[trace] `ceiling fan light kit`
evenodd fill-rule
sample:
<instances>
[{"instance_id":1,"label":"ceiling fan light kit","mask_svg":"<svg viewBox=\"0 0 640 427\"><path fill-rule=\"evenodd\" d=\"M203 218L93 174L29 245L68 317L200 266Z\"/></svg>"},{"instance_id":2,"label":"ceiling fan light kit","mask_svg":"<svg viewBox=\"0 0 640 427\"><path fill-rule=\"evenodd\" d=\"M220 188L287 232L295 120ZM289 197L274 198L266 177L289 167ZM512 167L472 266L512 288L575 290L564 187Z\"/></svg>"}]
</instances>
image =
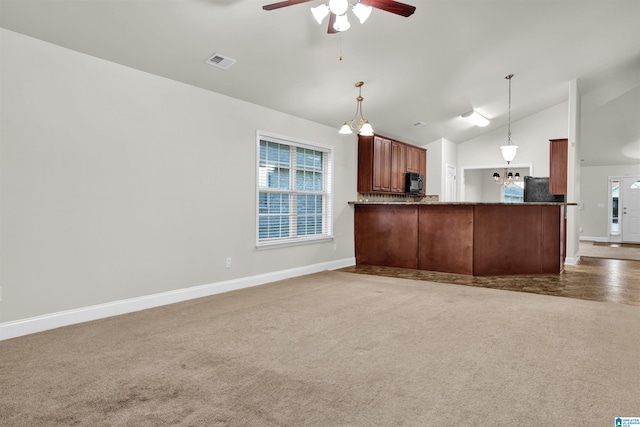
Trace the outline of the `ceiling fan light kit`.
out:
<instances>
[{"instance_id":1,"label":"ceiling fan light kit","mask_svg":"<svg viewBox=\"0 0 640 427\"><path fill-rule=\"evenodd\" d=\"M352 9L353 13L357 16L361 24L363 24L369 17L371 13L372 9L372 7L359 2L354 5L353 5Z\"/></svg>"},{"instance_id":2,"label":"ceiling fan light kit","mask_svg":"<svg viewBox=\"0 0 640 427\"><path fill-rule=\"evenodd\" d=\"M342 15L346 13L349 5L348 0L330 0L329 3L329 8L331 12L337 15Z\"/></svg>"},{"instance_id":3,"label":"ceiling fan light kit","mask_svg":"<svg viewBox=\"0 0 640 427\"><path fill-rule=\"evenodd\" d=\"M325 4L318 5L320 6L310 8L312 14L314 18L318 23L319 24L321 24L324 18L329 15L330 11L329 7Z\"/></svg>"},{"instance_id":4,"label":"ceiling fan light kit","mask_svg":"<svg viewBox=\"0 0 640 427\"><path fill-rule=\"evenodd\" d=\"M325 17L332 13L335 15L335 21L333 24L333 29L338 32L345 31L349 29L351 25L348 20L347 13L348 7L349 5L347 1L332 0L329 4L330 5L322 4L316 7L311 7L310 9L313 16L316 21L321 24ZM353 13L359 20L362 25L369 17L373 7L357 2L351 7Z\"/></svg>"},{"instance_id":5,"label":"ceiling fan light kit","mask_svg":"<svg viewBox=\"0 0 640 427\"><path fill-rule=\"evenodd\" d=\"M351 26L347 18L346 12L345 14L340 15L336 15L336 19L334 25L333 23L333 28L337 31L339 32L348 30Z\"/></svg>"},{"instance_id":6,"label":"ceiling fan light kit","mask_svg":"<svg viewBox=\"0 0 640 427\"><path fill-rule=\"evenodd\" d=\"M317 23L321 24L326 16L330 15L328 31L331 34L348 30L350 26L347 15L348 10L351 7L352 12L362 24L368 20L373 8L375 8L406 17L412 15L415 11L416 7L393 0L355 0L351 3L347 0L329 0L328 4L322 4L318 6L310 8L312 14ZM313 0L287 0L272 4L264 5L263 9L268 11L311 1Z\"/></svg>"}]
</instances>

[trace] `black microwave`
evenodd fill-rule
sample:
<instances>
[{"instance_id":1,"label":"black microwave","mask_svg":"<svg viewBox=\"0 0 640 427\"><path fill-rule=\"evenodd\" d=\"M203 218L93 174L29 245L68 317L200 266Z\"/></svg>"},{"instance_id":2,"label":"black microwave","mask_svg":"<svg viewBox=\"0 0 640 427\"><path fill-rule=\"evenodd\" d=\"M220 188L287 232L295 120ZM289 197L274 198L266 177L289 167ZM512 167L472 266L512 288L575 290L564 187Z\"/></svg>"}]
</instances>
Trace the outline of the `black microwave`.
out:
<instances>
[{"instance_id":1,"label":"black microwave","mask_svg":"<svg viewBox=\"0 0 640 427\"><path fill-rule=\"evenodd\" d=\"M419 194L423 193L424 185L424 177L422 174L414 173L406 173L405 190L405 194Z\"/></svg>"}]
</instances>

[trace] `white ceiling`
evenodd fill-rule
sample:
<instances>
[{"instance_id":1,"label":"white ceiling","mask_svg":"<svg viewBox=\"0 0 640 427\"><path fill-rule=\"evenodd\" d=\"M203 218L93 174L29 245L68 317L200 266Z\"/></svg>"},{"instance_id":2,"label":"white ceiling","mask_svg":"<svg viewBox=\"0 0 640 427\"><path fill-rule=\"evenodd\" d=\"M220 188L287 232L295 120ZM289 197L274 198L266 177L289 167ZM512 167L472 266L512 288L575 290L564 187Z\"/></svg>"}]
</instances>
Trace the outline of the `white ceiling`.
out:
<instances>
[{"instance_id":1,"label":"white ceiling","mask_svg":"<svg viewBox=\"0 0 640 427\"><path fill-rule=\"evenodd\" d=\"M357 91L353 83L363 80L364 114L378 133L422 146L441 137L459 143L507 124L507 81L504 77L512 72L512 121L568 100L570 82L577 79L583 101L582 164L638 164L640 160L640 0L403 0L418 7L414 15L406 18L375 9L367 22L361 25L350 15L351 29L341 34L327 35L326 23L318 27L308 9L323 2L319 0L266 12L261 7L275 0L0 0L0 26L78 51L338 128L344 121L354 116ZM486 128L472 127L457 116L474 108L493 122ZM238 60L229 70L221 70L203 63L215 52ZM424 121L426 126L413 128L416 121Z\"/></svg>"}]
</instances>

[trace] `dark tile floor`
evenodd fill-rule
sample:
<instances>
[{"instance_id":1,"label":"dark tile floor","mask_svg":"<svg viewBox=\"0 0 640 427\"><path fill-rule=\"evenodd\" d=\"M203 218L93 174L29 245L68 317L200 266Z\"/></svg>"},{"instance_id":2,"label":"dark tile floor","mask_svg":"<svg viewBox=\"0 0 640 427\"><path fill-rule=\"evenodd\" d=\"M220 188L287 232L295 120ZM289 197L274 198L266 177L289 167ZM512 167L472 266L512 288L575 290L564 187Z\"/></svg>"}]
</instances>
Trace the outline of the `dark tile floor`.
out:
<instances>
[{"instance_id":1,"label":"dark tile floor","mask_svg":"<svg viewBox=\"0 0 640 427\"><path fill-rule=\"evenodd\" d=\"M556 275L494 276L490 277L468 276L398 268L359 265L343 268L338 271L394 277L499 289L589 300L640 306L640 261L581 257L579 263L575 265L566 265L564 273Z\"/></svg>"}]
</instances>

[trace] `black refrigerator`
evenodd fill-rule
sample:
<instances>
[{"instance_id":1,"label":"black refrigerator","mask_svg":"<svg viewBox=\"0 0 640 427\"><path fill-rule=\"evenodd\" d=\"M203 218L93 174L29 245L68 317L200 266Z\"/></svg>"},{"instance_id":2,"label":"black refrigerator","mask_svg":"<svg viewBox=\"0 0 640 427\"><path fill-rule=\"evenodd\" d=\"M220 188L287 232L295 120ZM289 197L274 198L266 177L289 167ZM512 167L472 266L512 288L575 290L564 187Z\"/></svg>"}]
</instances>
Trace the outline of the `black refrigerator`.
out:
<instances>
[{"instance_id":1,"label":"black refrigerator","mask_svg":"<svg viewBox=\"0 0 640 427\"><path fill-rule=\"evenodd\" d=\"M566 199L565 195L554 195L549 192L549 177L540 177L524 176L524 202L555 202L564 203Z\"/></svg>"}]
</instances>

